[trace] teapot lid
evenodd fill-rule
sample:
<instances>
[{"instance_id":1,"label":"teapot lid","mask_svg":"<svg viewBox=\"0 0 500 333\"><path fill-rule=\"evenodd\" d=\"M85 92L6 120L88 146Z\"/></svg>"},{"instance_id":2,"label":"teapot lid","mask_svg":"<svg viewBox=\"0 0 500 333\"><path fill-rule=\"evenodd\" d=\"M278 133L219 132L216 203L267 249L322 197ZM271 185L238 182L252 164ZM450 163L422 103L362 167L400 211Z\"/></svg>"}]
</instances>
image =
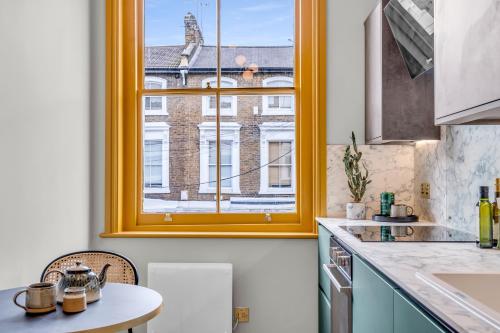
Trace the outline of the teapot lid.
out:
<instances>
[{"instance_id":1,"label":"teapot lid","mask_svg":"<svg viewBox=\"0 0 500 333\"><path fill-rule=\"evenodd\" d=\"M75 266L69 267L71 268L66 269L66 273L73 274L84 273L88 273L92 270L88 267L81 264L83 263L79 261L77 261Z\"/></svg>"}]
</instances>

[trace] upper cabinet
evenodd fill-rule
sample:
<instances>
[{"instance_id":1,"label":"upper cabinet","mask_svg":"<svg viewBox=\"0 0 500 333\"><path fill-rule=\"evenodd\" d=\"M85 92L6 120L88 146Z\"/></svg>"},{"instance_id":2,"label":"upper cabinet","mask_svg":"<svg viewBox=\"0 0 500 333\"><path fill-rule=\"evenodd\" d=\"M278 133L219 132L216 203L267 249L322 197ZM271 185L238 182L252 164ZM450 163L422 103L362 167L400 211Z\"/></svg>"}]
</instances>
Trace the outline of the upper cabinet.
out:
<instances>
[{"instance_id":1,"label":"upper cabinet","mask_svg":"<svg viewBox=\"0 0 500 333\"><path fill-rule=\"evenodd\" d=\"M412 79L408 68L404 61L383 10L390 0L382 0L376 7L365 21L365 135L367 144L374 144L431 139L439 139L439 128L434 125L434 75L432 69Z\"/></svg>"},{"instance_id":2,"label":"upper cabinet","mask_svg":"<svg viewBox=\"0 0 500 333\"><path fill-rule=\"evenodd\" d=\"M500 0L482 0L478 1L460 0L435 0L435 64L436 124L496 123L500 122Z\"/></svg>"}]
</instances>

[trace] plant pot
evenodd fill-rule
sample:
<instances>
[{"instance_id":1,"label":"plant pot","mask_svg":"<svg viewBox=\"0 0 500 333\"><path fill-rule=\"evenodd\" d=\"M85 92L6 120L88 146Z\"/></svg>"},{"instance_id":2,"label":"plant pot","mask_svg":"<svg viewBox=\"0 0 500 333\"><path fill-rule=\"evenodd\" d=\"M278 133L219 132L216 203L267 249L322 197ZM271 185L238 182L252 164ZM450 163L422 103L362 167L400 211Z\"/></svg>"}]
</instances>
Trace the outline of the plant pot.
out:
<instances>
[{"instance_id":1,"label":"plant pot","mask_svg":"<svg viewBox=\"0 0 500 333\"><path fill-rule=\"evenodd\" d=\"M366 205L363 203L347 203L346 206L346 216L348 219L355 220L362 220L366 219Z\"/></svg>"}]
</instances>

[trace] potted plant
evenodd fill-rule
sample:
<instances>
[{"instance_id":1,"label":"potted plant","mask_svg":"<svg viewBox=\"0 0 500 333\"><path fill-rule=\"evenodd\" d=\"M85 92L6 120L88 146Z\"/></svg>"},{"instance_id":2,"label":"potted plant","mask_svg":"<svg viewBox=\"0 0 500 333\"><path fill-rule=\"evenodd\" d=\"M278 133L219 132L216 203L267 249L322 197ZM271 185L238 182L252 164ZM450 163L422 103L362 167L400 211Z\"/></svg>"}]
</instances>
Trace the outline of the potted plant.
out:
<instances>
[{"instance_id":1,"label":"potted plant","mask_svg":"<svg viewBox=\"0 0 500 333\"><path fill-rule=\"evenodd\" d=\"M352 132L352 150L350 144L346 147L343 160L347 177L349 187L353 201L346 204L346 217L349 219L358 220L366 218L366 204L361 202L361 201L366 191L367 186L372 181L368 179L369 173L365 165L361 160L362 156L362 152L359 153L354 132ZM360 162L361 162L364 172L360 168Z\"/></svg>"}]
</instances>

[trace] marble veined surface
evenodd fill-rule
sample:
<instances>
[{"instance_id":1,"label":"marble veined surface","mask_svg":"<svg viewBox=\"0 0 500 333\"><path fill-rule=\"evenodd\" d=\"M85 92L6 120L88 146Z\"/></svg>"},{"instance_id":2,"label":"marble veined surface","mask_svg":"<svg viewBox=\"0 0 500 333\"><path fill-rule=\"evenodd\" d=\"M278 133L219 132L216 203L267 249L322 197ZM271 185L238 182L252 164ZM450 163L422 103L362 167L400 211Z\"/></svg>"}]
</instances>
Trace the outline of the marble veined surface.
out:
<instances>
[{"instance_id":1,"label":"marble veined surface","mask_svg":"<svg viewBox=\"0 0 500 333\"><path fill-rule=\"evenodd\" d=\"M476 205L479 198L479 186L490 186L490 196L493 201L493 195L495 178L500 177L500 125L481 125L479 126L447 126L442 129L441 141L435 141L417 142L415 146L415 204L418 212L423 219L435 221L454 228L476 233L478 226L478 211ZM431 186L431 200L420 199L418 186L423 182L428 182Z\"/></svg>"},{"instance_id":2,"label":"marble veined surface","mask_svg":"<svg viewBox=\"0 0 500 333\"><path fill-rule=\"evenodd\" d=\"M344 219L326 218L317 218L318 222L325 226L334 234L340 238L354 251L373 265L389 278L440 318L459 332L482 333L500 332L493 325L473 314L434 288L416 275L417 271L421 274L461 272L466 273L500 273L500 250L488 249L480 249L471 243L381 243L362 242L338 226L345 225L355 226L372 225L378 225L374 221L352 221ZM422 221L415 224L423 225Z\"/></svg>"},{"instance_id":3,"label":"marble veined surface","mask_svg":"<svg viewBox=\"0 0 500 333\"><path fill-rule=\"evenodd\" d=\"M372 183L368 185L366 194L363 200L367 206L367 217L371 218L372 214L378 213L380 204L379 196L381 192L387 191L395 192L396 202L414 206L414 147L407 145L390 145L386 146L378 145L359 145L359 149L363 154L362 160L365 161ZM346 145L329 145L327 152L327 215L333 217L345 217L345 207L346 203L351 201L350 194L344 169L344 165L342 161Z\"/></svg>"}]
</instances>

